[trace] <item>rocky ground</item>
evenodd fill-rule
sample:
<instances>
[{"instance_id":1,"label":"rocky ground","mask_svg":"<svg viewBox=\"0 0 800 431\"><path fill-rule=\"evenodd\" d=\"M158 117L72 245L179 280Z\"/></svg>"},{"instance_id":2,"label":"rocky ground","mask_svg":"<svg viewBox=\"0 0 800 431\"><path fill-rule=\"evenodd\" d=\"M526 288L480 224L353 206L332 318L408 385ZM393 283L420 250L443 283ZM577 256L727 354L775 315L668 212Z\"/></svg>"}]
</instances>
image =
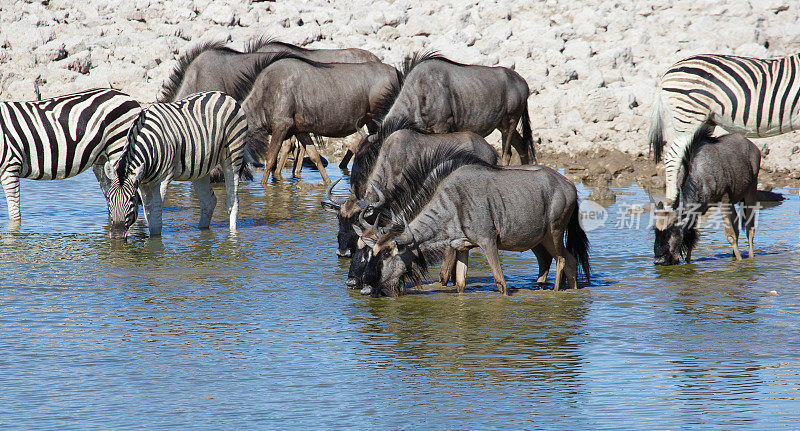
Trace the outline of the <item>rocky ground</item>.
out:
<instances>
[{"instance_id":1,"label":"rocky ground","mask_svg":"<svg viewBox=\"0 0 800 431\"><path fill-rule=\"evenodd\" d=\"M37 81L43 98L97 86L120 88L145 103L152 103L179 55L199 41L223 39L240 48L247 39L264 35L315 48L358 47L370 50L390 64L398 65L406 54L423 50L437 50L456 61L512 67L527 80L532 91L529 101L532 125L540 141L539 152L543 161L568 167L579 177L582 168L590 179L647 178L656 188L663 173L646 160L648 115L658 78L673 62L697 53L728 53L760 57L777 57L800 51L800 4L787 0L678 0L655 2L640 0L452 1L424 0L373 1L369 0L318 0L271 2L180 0L165 2L146 0L59 0L36 2L0 0L0 100L32 99ZM763 150L766 181L782 184L800 179L800 139L794 133L755 142ZM341 143L334 143L325 150L330 156L339 153ZM488 138L495 145L499 140L499 133Z\"/></svg>"}]
</instances>

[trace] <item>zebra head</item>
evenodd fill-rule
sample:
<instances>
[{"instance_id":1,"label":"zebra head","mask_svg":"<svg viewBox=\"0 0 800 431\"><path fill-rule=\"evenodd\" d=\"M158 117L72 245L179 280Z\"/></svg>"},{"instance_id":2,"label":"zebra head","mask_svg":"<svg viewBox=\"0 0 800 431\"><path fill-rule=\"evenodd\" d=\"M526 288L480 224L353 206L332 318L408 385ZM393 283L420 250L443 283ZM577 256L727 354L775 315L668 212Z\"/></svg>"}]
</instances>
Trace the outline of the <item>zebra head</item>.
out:
<instances>
[{"instance_id":1,"label":"zebra head","mask_svg":"<svg viewBox=\"0 0 800 431\"><path fill-rule=\"evenodd\" d=\"M138 191L140 180L138 171L129 171L126 167L127 164L124 157L119 162L119 166L113 166L111 162L107 162L105 166L106 174L110 180L108 192L108 209L111 220L110 237L113 239L124 239L131 225L136 221L138 214L139 198Z\"/></svg>"}]
</instances>

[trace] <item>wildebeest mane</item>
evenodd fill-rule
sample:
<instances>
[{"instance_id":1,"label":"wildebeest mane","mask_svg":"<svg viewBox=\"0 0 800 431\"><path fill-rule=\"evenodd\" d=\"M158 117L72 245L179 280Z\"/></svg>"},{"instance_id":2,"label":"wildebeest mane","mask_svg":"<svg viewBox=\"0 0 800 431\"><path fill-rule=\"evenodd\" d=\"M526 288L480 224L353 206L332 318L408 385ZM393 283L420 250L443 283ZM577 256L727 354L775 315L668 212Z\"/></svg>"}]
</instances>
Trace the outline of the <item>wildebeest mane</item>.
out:
<instances>
[{"instance_id":1,"label":"wildebeest mane","mask_svg":"<svg viewBox=\"0 0 800 431\"><path fill-rule=\"evenodd\" d=\"M310 49L289 43L280 41L268 36L260 36L250 40L246 43L244 52L249 53L253 53L257 52L262 48L269 45L277 45L278 48L282 48L288 50L295 50L299 52L308 52Z\"/></svg>"},{"instance_id":2,"label":"wildebeest mane","mask_svg":"<svg viewBox=\"0 0 800 431\"><path fill-rule=\"evenodd\" d=\"M437 51L433 50L431 51L427 51L420 53L415 53L409 56L406 56L403 62L402 71L403 77L407 77L410 72L417 66L424 62L431 60L439 60L447 62L454 65L463 66L465 65L457 62L456 62L445 57Z\"/></svg>"},{"instance_id":3,"label":"wildebeest mane","mask_svg":"<svg viewBox=\"0 0 800 431\"><path fill-rule=\"evenodd\" d=\"M396 118L382 123L378 131L373 137L372 141L365 139L360 143L354 157L353 166L350 178L350 184L351 188L357 197L362 197L366 190L366 183L374 168L383 144L388 137L393 133L399 130L410 130L421 133L420 128L411 120L407 118Z\"/></svg>"},{"instance_id":4,"label":"wildebeest mane","mask_svg":"<svg viewBox=\"0 0 800 431\"><path fill-rule=\"evenodd\" d=\"M494 169L499 169L497 167L484 161L471 152L455 147L440 147L428 151L425 156L405 168L401 174L403 179L396 188L390 190L385 194L386 200L391 205L391 209L399 216L410 220L416 217L434 196L440 183L455 170L466 165L478 165Z\"/></svg>"},{"instance_id":5,"label":"wildebeest mane","mask_svg":"<svg viewBox=\"0 0 800 431\"><path fill-rule=\"evenodd\" d=\"M173 100L176 95L179 88L184 79L185 73L191 63L201 54L206 51L213 50L218 50L233 53L241 53L226 46L227 41L217 40L202 43L189 50L184 54L178 58L178 63L173 69L166 81L163 85L160 93L157 97L157 102L169 102Z\"/></svg>"},{"instance_id":6,"label":"wildebeest mane","mask_svg":"<svg viewBox=\"0 0 800 431\"><path fill-rule=\"evenodd\" d=\"M403 74L399 70L395 69L397 76L397 82L390 85L375 103L376 121L382 122L399 94L403 83Z\"/></svg>"},{"instance_id":7,"label":"wildebeest mane","mask_svg":"<svg viewBox=\"0 0 800 431\"><path fill-rule=\"evenodd\" d=\"M714 144L718 142L718 139L712 136L714 126L709 124L703 124L694 134L689 144L686 148L681 158L677 181L679 185L679 198L673 202L673 209L677 209L681 202L687 198L693 198L697 196L700 190L700 184L690 174L696 154L701 147L706 144Z\"/></svg>"},{"instance_id":8,"label":"wildebeest mane","mask_svg":"<svg viewBox=\"0 0 800 431\"><path fill-rule=\"evenodd\" d=\"M256 62L252 64L250 68L240 75L235 78L232 97L238 101L243 101L253 89L253 85L258 76L261 72L272 64L280 60L287 59L295 59L306 63L314 67L326 68L330 67L328 64L317 62L297 55L288 51L281 51L273 53L264 53Z\"/></svg>"}]
</instances>

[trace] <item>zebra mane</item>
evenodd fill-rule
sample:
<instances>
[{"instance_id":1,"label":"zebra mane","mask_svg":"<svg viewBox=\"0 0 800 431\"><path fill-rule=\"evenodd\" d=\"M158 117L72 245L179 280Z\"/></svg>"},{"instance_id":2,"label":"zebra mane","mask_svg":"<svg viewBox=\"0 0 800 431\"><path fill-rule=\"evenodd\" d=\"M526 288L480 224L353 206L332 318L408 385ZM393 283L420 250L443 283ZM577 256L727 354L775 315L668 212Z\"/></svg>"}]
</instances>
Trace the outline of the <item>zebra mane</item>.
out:
<instances>
[{"instance_id":1,"label":"zebra mane","mask_svg":"<svg viewBox=\"0 0 800 431\"><path fill-rule=\"evenodd\" d=\"M126 139L126 146L119 160L116 171L119 181L122 182L127 174L127 170L129 162L129 159L132 155L132 149L136 139L144 126L146 119L147 109L142 109L132 124L128 131Z\"/></svg>"},{"instance_id":2,"label":"zebra mane","mask_svg":"<svg viewBox=\"0 0 800 431\"><path fill-rule=\"evenodd\" d=\"M361 197L366 191L366 185L369 177L374 169L377 160L383 144L388 137L393 133L399 130L407 129L421 133L420 129L412 120L405 118L396 118L382 123L380 128L376 134L362 140L357 149L353 161L353 166L350 178L350 186L356 196ZM371 142L370 137L374 139Z\"/></svg>"},{"instance_id":3,"label":"zebra mane","mask_svg":"<svg viewBox=\"0 0 800 431\"><path fill-rule=\"evenodd\" d=\"M227 41L217 40L202 43L191 49L178 58L178 64L175 66L164 84L160 93L157 97L157 102L169 102L173 100L184 78L186 71L191 63L201 54L206 51L212 50L216 50L234 53L240 52L225 46Z\"/></svg>"},{"instance_id":4,"label":"zebra mane","mask_svg":"<svg viewBox=\"0 0 800 431\"><path fill-rule=\"evenodd\" d=\"M698 192L700 185L696 180L691 179L689 174L693 164L694 158L699 148L706 144L714 144L719 140L712 136L714 126L707 124L703 124L694 134L689 144L685 149L680 161L680 166L677 175L677 184L679 184L679 198L673 202L673 209L677 208L683 196L693 196Z\"/></svg>"}]
</instances>

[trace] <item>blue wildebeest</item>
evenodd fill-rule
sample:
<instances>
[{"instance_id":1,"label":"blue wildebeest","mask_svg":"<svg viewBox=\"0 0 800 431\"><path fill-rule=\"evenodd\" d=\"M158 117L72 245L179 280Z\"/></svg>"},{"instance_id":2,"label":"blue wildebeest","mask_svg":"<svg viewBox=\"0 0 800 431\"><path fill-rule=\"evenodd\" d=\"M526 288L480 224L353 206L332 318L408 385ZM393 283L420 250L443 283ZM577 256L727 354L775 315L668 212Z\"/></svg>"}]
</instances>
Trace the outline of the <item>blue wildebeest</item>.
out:
<instances>
[{"instance_id":1,"label":"blue wildebeest","mask_svg":"<svg viewBox=\"0 0 800 431\"><path fill-rule=\"evenodd\" d=\"M319 62L358 63L381 62L376 56L368 51L356 48L336 49L309 49L263 37L249 40L243 52L228 47L226 41L211 41L197 45L178 58L178 62L163 86L157 98L158 102L171 102L180 100L194 93L208 91L220 91L228 94L241 103L249 92L255 79L260 71L274 60L276 54L285 53ZM212 174L212 178L220 178L221 174L216 169ZM253 179L249 168L244 171L249 179Z\"/></svg>"},{"instance_id":2,"label":"blue wildebeest","mask_svg":"<svg viewBox=\"0 0 800 431\"><path fill-rule=\"evenodd\" d=\"M111 238L124 238L139 214L137 192L141 198L145 216L151 236L161 235L163 201L170 181L192 181L201 209L199 228L208 229L217 201L210 183L209 173L218 165L222 165L226 186L226 198L230 230L235 230L238 211L238 183L246 152L245 138L247 131L247 121L243 110L233 98L221 92L206 92L195 94L177 102L155 104L141 112L128 133L128 145L117 164L106 163L106 173L111 179L109 190L109 210L111 218Z\"/></svg>"},{"instance_id":3,"label":"blue wildebeest","mask_svg":"<svg viewBox=\"0 0 800 431\"><path fill-rule=\"evenodd\" d=\"M322 203L324 208L337 214L339 223L337 256L350 257L356 249L358 236L353 229L353 224L357 221L359 214L366 204L378 200L377 189L368 187L370 181L382 189L402 180L402 171L404 167L424 156L423 149L428 148L433 149L439 147L456 147L473 153L482 160L494 164L498 158L495 150L482 138L474 133L464 132L436 135L428 135L420 132L413 122L403 119L391 119L383 123L378 133L365 138L357 150L350 179L350 197L344 201L333 201L328 193L328 200Z\"/></svg>"},{"instance_id":4,"label":"blue wildebeest","mask_svg":"<svg viewBox=\"0 0 800 431\"><path fill-rule=\"evenodd\" d=\"M530 124L527 101L529 94L529 88L525 80L516 72L508 68L460 64L447 59L434 51L405 58L402 83L384 120L406 118L414 122L425 132L441 134L451 132L470 131L484 137L496 129L502 134L502 163L508 165L511 158L511 146L516 149L523 164L535 161L535 152ZM516 130L521 121L522 137Z\"/></svg>"},{"instance_id":5,"label":"blue wildebeest","mask_svg":"<svg viewBox=\"0 0 800 431\"><path fill-rule=\"evenodd\" d=\"M20 178L39 180L56 180L74 176L92 167L104 194L108 196L108 180L105 176L103 166L107 160L115 161L123 154L126 133L141 108L138 102L122 92L111 89L95 89L48 99L28 102L0 102L0 175L6 198L10 225L21 224L20 201Z\"/></svg>"},{"instance_id":6,"label":"blue wildebeest","mask_svg":"<svg viewBox=\"0 0 800 431\"><path fill-rule=\"evenodd\" d=\"M413 144L414 141L406 141L399 137L400 145L387 146L382 152L372 177L376 181L370 181L371 188L363 200L357 200L358 222L352 225L358 238L348 274L347 285L354 288L360 288L364 270L371 255L371 250L361 238L363 237L377 239L391 222L392 214L396 213L408 218L414 218L423 207L403 205L411 201L418 192L425 187L425 180L429 177L437 179L445 169L453 170L453 164L463 165L474 159L491 164L497 164L497 154L483 139L469 132L440 135L425 135L414 132L407 133L415 133L409 137L421 139L420 143ZM440 281L445 285L450 277L455 260L455 251L449 247L444 251L445 259L440 272ZM386 177L380 174L380 166L392 165L392 174L388 175L389 181L380 181ZM472 135L472 141L446 140L460 135ZM367 200L373 198L369 193L374 191L379 201L372 202ZM403 130L392 134L390 141L397 135L408 131ZM407 182L406 177L415 177L418 181ZM432 141L426 145L419 145L427 140ZM375 219L369 226L367 219Z\"/></svg>"},{"instance_id":7,"label":"blue wildebeest","mask_svg":"<svg viewBox=\"0 0 800 431\"><path fill-rule=\"evenodd\" d=\"M564 274L570 287L576 288L578 264L589 280L588 240L580 224L576 188L571 182L550 168L535 166L501 168L472 159L467 165L452 164L449 170L445 165L436 171L440 175L426 176L424 185L411 201L409 205L422 205L423 209L410 221L394 219L394 224L376 242L363 238L372 249L372 254L364 273L365 289L374 296L399 294L404 280L409 279L419 284L425 270L430 263L441 258L448 246L457 251L456 285L461 292L465 286L468 251L479 246L485 254L500 292L507 296L507 289L499 259L499 250L533 250L539 263L539 282L546 279L553 256L556 260L555 290L559 290ZM406 183L415 181L412 176L406 176Z\"/></svg>"},{"instance_id":8,"label":"blue wildebeest","mask_svg":"<svg viewBox=\"0 0 800 431\"><path fill-rule=\"evenodd\" d=\"M678 198L670 205L660 201L654 202L656 219L654 226L655 237L654 246L654 264L659 265L678 264L683 256L688 264L698 237L697 227L698 217L706 213L711 204L719 203L726 237L733 249L734 258L741 261L741 254L738 247L739 219L734 205L741 202L748 243L748 256L753 257L753 241L755 230L754 210L757 201L756 190L761 157L759 150L751 141L739 134L729 134L716 138L711 136L713 126L703 126L696 132L682 157L679 178Z\"/></svg>"},{"instance_id":9,"label":"blue wildebeest","mask_svg":"<svg viewBox=\"0 0 800 431\"><path fill-rule=\"evenodd\" d=\"M382 116L386 107L386 98L399 83L399 73L394 67L380 63L321 63L297 57L276 61L262 71L256 79L250 92L242 105L248 115L249 135L254 138L272 135L266 152L265 167L262 183L265 187L271 171L277 160L283 141L294 134L301 143L317 166L325 182L330 182L309 134L330 137L344 137L356 132L358 128L374 119ZM256 139L250 139L251 143L262 142Z\"/></svg>"}]
</instances>

